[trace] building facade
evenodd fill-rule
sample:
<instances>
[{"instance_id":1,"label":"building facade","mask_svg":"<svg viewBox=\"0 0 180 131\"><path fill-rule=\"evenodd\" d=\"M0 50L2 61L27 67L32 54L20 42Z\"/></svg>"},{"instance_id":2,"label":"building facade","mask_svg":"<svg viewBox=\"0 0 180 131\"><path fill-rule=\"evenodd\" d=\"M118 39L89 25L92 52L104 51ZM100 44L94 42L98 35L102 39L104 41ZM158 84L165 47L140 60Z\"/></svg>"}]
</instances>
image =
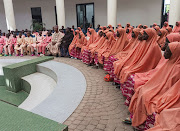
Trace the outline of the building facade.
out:
<instances>
[{"instance_id":1,"label":"building facade","mask_svg":"<svg viewBox=\"0 0 180 131\"><path fill-rule=\"evenodd\" d=\"M82 25L86 26L86 24L91 24L95 26L99 24L106 27L109 23L115 26L120 23L124 26L128 22L135 26L141 24L150 26L154 23L160 24L161 20L162 4L162 0L0 0L0 29L6 32L8 29L13 30L17 29L20 30L25 29L29 29L33 19L37 19L46 24L46 29L52 29L53 26L57 24L60 26L71 27L73 24L76 27ZM169 12L177 15L178 9L175 8L175 12L171 11ZM176 8L176 4L180 4L179 0L173 0L177 2L173 6ZM174 24L174 20L170 21Z\"/></svg>"}]
</instances>

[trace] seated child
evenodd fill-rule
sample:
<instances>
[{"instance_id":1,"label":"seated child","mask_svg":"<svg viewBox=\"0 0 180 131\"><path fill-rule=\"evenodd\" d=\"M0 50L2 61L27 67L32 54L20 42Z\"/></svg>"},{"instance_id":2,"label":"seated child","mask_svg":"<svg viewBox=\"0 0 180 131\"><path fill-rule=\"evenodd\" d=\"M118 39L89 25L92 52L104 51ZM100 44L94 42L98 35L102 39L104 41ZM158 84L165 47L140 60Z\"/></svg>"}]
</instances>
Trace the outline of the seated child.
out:
<instances>
[{"instance_id":1,"label":"seated child","mask_svg":"<svg viewBox=\"0 0 180 131\"><path fill-rule=\"evenodd\" d=\"M24 49L28 49L24 47L26 47L26 45L24 39L22 36L22 34L20 31L18 38L17 39L17 43L15 47L16 55L17 56L19 56L19 52L21 51L21 55L20 55L22 58L24 51ZM28 51L26 50L25 50L26 52Z\"/></svg>"},{"instance_id":2,"label":"seated child","mask_svg":"<svg viewBox=\"0 0 180 131\"><path fill-rule=\"evenodd\" d=\"M5 53L4 57L5 56L9 56L7 55L11 56L11 54L9 54L9 52L8 47L11 46L11 42L10 35L8 34L6 34L5 43L4 48L3 46Z\"/></svg>"}]
</instances>

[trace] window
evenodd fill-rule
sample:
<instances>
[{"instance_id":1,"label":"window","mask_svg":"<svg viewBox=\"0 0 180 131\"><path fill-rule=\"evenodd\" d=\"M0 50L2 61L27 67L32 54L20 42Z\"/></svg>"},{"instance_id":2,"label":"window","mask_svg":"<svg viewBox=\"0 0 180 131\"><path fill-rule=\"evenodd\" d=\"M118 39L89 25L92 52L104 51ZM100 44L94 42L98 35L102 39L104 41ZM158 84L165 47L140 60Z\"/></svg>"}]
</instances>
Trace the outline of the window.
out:
<instances>
[{"instance_id":1,"label":"window","mask_svg":"<svg viewBox=\"0 0 180 131\"><path fill-rule=\"evenodd\" d=\"M33 7L32 9L31 7L32 20L39 23L42 23L42 18L41 11L41 7Z\"/></svg>"}]
</instances>

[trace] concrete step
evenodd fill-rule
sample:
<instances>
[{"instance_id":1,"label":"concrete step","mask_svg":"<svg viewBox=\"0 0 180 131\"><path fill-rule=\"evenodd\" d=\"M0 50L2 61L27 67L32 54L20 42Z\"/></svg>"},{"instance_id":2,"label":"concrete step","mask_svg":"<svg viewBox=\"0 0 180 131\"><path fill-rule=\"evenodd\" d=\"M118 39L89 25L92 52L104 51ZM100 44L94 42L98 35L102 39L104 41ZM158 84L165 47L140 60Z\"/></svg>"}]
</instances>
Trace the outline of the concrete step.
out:
<instances>
[{"instance_id":1,"label":"concrete step","mask_svg":"<svg viewBox=\"0 0 180 131\"><path fill-rule=\"evenodd\" d=\"M30 111L32 112L40 115L55 121L62 123L71 115L80 103L85 93L86 89L86 80L83 74L77 69L73 67L66 64L53 61L49 61L37 65L37 71L44 74L49 76L54 79L57 83L57 84L53 91L47 98L34 108Z\"/></svg>"},{"instance_id":2,"label":"concrete step","mask_svg":"<svg viewBox=\"0 0 180 131\"><path fill-rule=\"evenodd\" d=\"M56 82L50 77L44 74L38 72L24 77L22 79L28 82L31 86L31 90L29 95L25 101L18 107L21 108L25 110L30 111L33 109L42 102L51 94L54 89L55 85L56 87Z\"/></svg>"}]
</instances>

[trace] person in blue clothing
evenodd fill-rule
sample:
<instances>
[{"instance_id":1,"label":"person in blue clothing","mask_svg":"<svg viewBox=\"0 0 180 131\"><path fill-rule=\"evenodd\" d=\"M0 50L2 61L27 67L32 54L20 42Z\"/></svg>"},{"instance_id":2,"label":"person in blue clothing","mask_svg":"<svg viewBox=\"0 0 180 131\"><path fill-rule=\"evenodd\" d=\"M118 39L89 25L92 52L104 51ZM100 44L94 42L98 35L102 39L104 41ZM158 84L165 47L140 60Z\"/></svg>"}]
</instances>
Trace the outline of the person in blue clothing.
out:
<instances>
[{"instance_id":1,"label":"person in blue clothing","mask_svg":"<svg viewBox=\"0 0 180 131\"><path fill-rule=\"evenodd\" d=\"M100 24L98 24L96 30L96 32L98 32L100 28Z\"/></svg>"},{"instance_id":2,"label":"person in blue clothing","mask_svg":"<svg viewBox=\"0 0 180 131\"><path fill-rule=\"evenodd\" d=\"M75 32L76 29L73 24L72 26L72 28Z\"/></svg>"}]
</instances>

